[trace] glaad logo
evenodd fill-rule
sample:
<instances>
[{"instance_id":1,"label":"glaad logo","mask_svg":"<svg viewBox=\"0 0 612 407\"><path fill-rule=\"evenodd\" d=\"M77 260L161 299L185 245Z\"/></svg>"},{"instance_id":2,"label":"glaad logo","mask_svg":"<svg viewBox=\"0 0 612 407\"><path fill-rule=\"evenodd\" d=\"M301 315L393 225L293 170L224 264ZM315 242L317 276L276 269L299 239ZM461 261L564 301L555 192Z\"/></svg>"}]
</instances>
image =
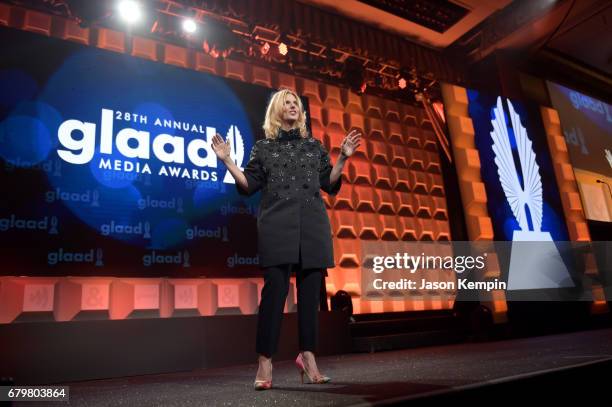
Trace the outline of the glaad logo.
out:
<instances>
[{"instance_id":1,"label":"glaad logo","mask_svg":"<svg viewBox=\"0 0 612 407\"><path fill-rule=\"evenodd\" d=\"M256 211L254 206L250 205L242 206L233 206L228 202L220 207L220 211L223 216L234 215L238 214L241 215L250 215L256 217L257 215Z\"/></svg>"},{"instance_id":2,"label":"glaad logo","mask_svg":"<svg viewBox=\"0 0 612 407\"><path fill-rule=\"evenodd\" d=\"M251 257L239 256L238 253L234 253L234 255L230 257L227 258L227 265L230 269L236 266L245 265L258 265L259 263L259 259L258 255L253 257Z\"/></svg>"},{"instance_id":3,"label":"glaad logo","mask_svg":"<svg viewBox=\"0 0 612 407\"><path fill-rule=\"evenodd\" d=\"M101 234L105 236L114 235L142 235L144 239L151 239L150 230L150 222L139 222L135 225L115 223L112 219L111 222L107 224L101 224L100 229Z\"/></svg>"},{"instance_id":4,"label":"glaad logo","mask_svg":"<svg viewBox=\"0 0 612 407\"><path fill-rule=\"evenodd\" d=\"M191 190L203 188L203 189L216 190L223 189L221 188L225 185L221 184L221 187L218 183L208 182L199 180L195 180L188 179L187 181L186 179L184 185L186 190L190 191Z\"/></svg>"},{"instance_id":5,"label":"glaad logo","mask_svg":"<svg viewBox=\"0 0 612 407\"><path fill-rule=\"evenodd\" d=\"M512 242L524 241L531 242L539 241L551 243L530 246L513 244L508 279L508 290L555 288L563 286L573 285L566 267L562 261L549 232L541 231L543 214L542 182L531 141L511 101L507 99L510 119L515 139L520 166L520 179L515 163L501 97L497 97L497 105L494 109L494 118L491 122L493 129L490 133L493 142L492 149L495 155L494 161L497 167L500 182L510 208L521 229L513 232Z\"/></svg>"},{"instance_id":6,"label":"glaad logo","mask_svg":"<svg viewBox=\"0 0 612 407\"><path fill-rule=\"evenodd\" d=\"M227 227L218 227L214 229L199 228L198 226L194 226L194 227L186 229L186 237L188 240L192 240L195 238L206 238L219 239L225 242L229 241Z\"/></svg>"},{"instance_id":7,"label":"glaad logo","mask_svg":"<svg viewBox=\"0 0 612 407\"><path fill-rule=\"evenodd\" d=\"M185 164L186 158L194 166L204 168L217 168L217 158L212 148L212 139L216 132L215 127L207 127L198 132L206 133L206 139L194 138L185 147L185 138L166 134L159 134L151 139L150 132L131 128L123 128L114 136L113 131L115 116L122 114L109 109L101 109L101 116L99 153L103 155L112 155L115 148L125 158L135 160L149 160L151 156L151 149L155 158L164 163L171 164ZM96 123L84 122L74 119L70 119L63 122L58 128L58 138L64 149L57 149L58 156L68 163L80 165L89 163L93 159L96 149ZM148 163L142 164L138 161L134 162L101 158L99 165L100 169L129 172L134 171L147 174L151 172ZM204 171L190 170L184 168L169 166L163 166L158 170L158 175L186 178L200 179L216 181L216 173L209 174ZM227 135L232 145L232 157L240 167L244 156L244 143L237 126L231 125ZM226 177L224 182L233 183L233 177ZM80 133L78 137L73 137L74 132ZM204 151L204 157L200 154Z\"/></svg>"},{"instance_id":8,"label":"glaad logo","mask_svg":"<svg viewBox=\"0 0 612 407\"><path fill-rule=\"evenodd\" d=\"M57 201L75 202L88 203L93 207L99 207L99 190L87 190L83 192L75 192L65 191L58 187L54 190L50 190L46 192L45 197L45 201L48 203L53 203Z\"/></svg>"},{"instance_id":9,"label":"glaad logo","mask_svg":"<svg viewBox=\"0 0 612 407\"><path fill-rule=\"evenodd\" d=\"M183 213L183 198L179 197L168 200L156 199L150 197L152 196L148 195L144 198L142 198L137 201L138 208L141 210L152 208L150 209L169 209L176 210L177 213Z\"/></svg>"},{"instance_id":10,"label":"glaad logo","mask_svg":"<svg viewBox=\"0 0 612 407\"><path fill-rule=\"evenodd\" d=\"M59 222L57 217L55 216L50 217L46 216L41 219L18 219L15 214L11 214L9 218L0 218L0 231L4 232L10 229L33 230L46 230L50 234L58 234L58 226Z\"/></svg>"},{"instance_id":11,"label":"glaad logo","mask_svg":"<svg viewBox=\"0 0 612 407\"><path fill-rule=\"evenodd\" d=\"M578 127L576 128L570 128L568 131L564 130L564 135L567 143L575 146L580 148L582 154L587 155L589 154L583 134L581 129Z\"/></svg>"},{"instance_id":12,"label":"glaad logo","mask_svg":"<svg viewBox=\"0 0 612 407\"><path fill-rule=\"evenodd\" d=\"M605 118L608 122L612 122L612 111L609 105L600 101L574 91L570 91L570 99L572 104L575 109L580 110L585 109L590 110L597 113L605 116Z\"/></svg>"},{"instance_id":13,"label":"glaad logo","mask_svg":"<svg viewBox=\"0 0 612 407\"><path fill-rule=\"evenodd\" d=\"M7 172L11 172L15 170L15 168L25 168L35 170L41 170L52 175L57 177L61 177L61 160L57 159L53 160L46 160L35 164L31 162L23 160L19 157L14 160L5 162L5 168Z\"/></svg>"},{"instance_id":14,"label":"glaad logo","mask_svg":"<svg viewBox=\"0 0 612 407\"><path fill-rule=\"evenodd\" d=\"M179 251L175 254L161 254L153 251L143 256L143 264L146 268L156 264L164 265L175 264L180 264L184 268L190 267L190 255L188 251Z\"/></svg>"},{"instance_id":15,"label":"glaad logo","mask_svg":"<svg viewBox=\"0 0 612 407\"><path fill-rule=\"evenodd\" d=\"M147 173L141 174L107 170L102 171L102 177L104 181L109 182L116 181L121 182L126 181L135 182L139 182L147 186L151 186L151 174Z\"/></svg>"},{"instance_id":16,"label":"glaad logo","mask_svg":"<svg viewBox=\"0 0 612 407\"><path fill-rule=\"evenodd\" d=\"M56 265L59 263L94 263L98 267L103 266L102 258L103 256L103 251L99 248L95 250L94 249L84 252L77 252L65 251L62 247L57 251L49 252L47 258L48 265Z\"/></svg>"}]
</instances>

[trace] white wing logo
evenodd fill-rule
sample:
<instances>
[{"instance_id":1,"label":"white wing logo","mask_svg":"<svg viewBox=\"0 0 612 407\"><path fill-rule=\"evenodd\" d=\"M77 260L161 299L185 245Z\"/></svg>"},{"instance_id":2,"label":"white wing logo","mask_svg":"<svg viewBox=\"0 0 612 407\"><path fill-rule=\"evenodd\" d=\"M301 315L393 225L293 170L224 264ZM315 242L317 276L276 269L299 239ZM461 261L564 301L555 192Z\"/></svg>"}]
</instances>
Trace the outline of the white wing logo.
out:
<instances>
[{"instance_id":1,"label":"white wing logo","mask_svg":"<svg viewBox=\"0 0 612 407\"><path fill-rule=\"evenodd\" d=\"M525 128L520 121L520 117L515 111L511 102L507 100L510 118L514 132L521 169L523 184L522 188L518 175L513 156L504 112L501 97L497 97L497 106L494 110L494 118L491 122L494 130L490 133L493 140L492 148L495 154L495 163L497 167L500 181L507 200L516 219L522 231L529 231L525 204L529 209L534 232L540 232L541 228L543 212L542 185L539 169L532 147L532 143L528 136Z\"/></svg>"},{"instance_id":2,"label":"white wing logo","mask_svg":"<svg viewBox=\"0 0 612 407\"><path fill-rule=\"evenodd\" d=\"M515 164L501 97L498 97L492 122L493 129L490 133L493 143L492 147L501 185L514 216L519 223L520 229L513 232L511 256L508 274L508 290L546 289L548 288L573 287L574 283L549 232L542 231L543 205L542 182L531 141L528 137L527 132L513 106L511 101L507 99L509 115L516 143L520 166L520 178ZM529 210L533 230L529 230L526 206Z\"/></svg>"},{"instance_id":3,"label":"white wing logo","mask_svg":"<svg viewBox=\"0 0 612 407\"><path fill-rule=\"evenodd\" d=\"M242 171L242 166L241 166L245 156L244 141L239 130L237 126L231 125L228 131L226 136L226 140L229 141L231 147L230 156L231 158ZM224 178L224 183L235 183L233 176L232 177L228 170Z\"/></svg>"},{"instance_id":4,"label":"white wing logo","mask_svg":"<svg viewBox=\"0 0 612 407\"><path fill-rule=\"evenodd\" d=\"M609 149L605 149L605 156L611 168L612 168L612 153Z\"/></svg>"}]
</instances>

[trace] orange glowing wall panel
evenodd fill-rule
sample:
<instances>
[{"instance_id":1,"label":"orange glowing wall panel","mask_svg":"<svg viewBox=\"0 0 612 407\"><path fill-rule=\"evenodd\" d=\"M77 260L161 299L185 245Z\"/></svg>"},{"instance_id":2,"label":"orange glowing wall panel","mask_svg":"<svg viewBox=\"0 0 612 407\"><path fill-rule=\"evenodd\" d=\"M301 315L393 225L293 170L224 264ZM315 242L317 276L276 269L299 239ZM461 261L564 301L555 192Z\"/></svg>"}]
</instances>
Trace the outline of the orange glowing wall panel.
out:
<instances>
[{"instance_id":1,"label":"orange glowing wall panel","mask_svg":"<svg viewBox=\"0 0 612 407\"><path fill-rule=\"evenodd\" d=\"M541 114L557 182L561 196L561 201L569 234L572 241L591 241L576 179L573 172L565 139L562 132L559 116L556 110L546 107L541 107ZM591 311L595 313L602 313L608 311L607 303L604 298L603 287L599 284L593 283L592 292L594 300ZM595 278L598 274L592 254L588 254L585 260L587 264L593 264L593 267L587 267L586 273Z\"/></svg>"},{"instance_id":2,"label":"orange glowing wall panel","mask_svg":"<svg viewBox=\"0 0 612 407\"><path fill-rule=\"evenodd\" d=\"M492 240L494 236L492 222L487 209L487 197L480 173L481 166L478 152L476 148L474 138L475 134L472 120L468 114L468 103L467 90L462 87L446 84L442 84L442 90L446 111L446 117L452 144L452 149L459 181L460 192L468 231L469 240ZM504 291L479 292L481 302L490 308L496 322L503 322L507 320L507 308ZM490 258L487 262L487 271L491 277L496 278L500 277L499 265L495 258Z\"/></svg>"}]
</instances>

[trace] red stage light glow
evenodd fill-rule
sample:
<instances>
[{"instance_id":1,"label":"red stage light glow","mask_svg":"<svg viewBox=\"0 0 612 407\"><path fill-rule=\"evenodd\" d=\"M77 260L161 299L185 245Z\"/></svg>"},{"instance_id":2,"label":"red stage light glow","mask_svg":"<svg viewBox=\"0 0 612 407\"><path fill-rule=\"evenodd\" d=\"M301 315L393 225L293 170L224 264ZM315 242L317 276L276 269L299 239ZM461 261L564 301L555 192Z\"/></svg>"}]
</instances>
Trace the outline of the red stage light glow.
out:
<instances>
[{"instance_id":1,"label":"red stage light glow","mask_svg":"<svg viewBox=\"0 0 612 407\"><path fill-rule=\"evenodd\" d=\"M266 42L260 47L261 54L266 55L267 55L270 49L270 44L267 42Z\"/></svg>"}]
</instances>

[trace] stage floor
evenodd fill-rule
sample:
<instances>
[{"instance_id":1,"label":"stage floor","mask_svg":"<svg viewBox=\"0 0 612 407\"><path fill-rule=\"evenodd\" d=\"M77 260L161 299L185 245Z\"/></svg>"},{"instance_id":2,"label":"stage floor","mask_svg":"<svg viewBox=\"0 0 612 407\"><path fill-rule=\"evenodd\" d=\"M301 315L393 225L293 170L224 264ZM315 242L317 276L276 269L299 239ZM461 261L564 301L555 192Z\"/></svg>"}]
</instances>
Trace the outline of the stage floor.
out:
<instances>
[{"instance_id":1,"label":"stage floor","mask_svg":"<svg viewBox=\"0 0 612 407\"><path fill-rule=\"evenodd\" d=\"M274 363L274 389L257 393L251 388L256 370L256 364L188 372L70 383L70 405L85 406L192 406L215 405L248 406L265 405L344 406L398 403L412 398L411 405L422 403L424 398L451 392L450 396L468 393L472 390L552 376L561 372L583 369L580 374L574 374L569 380L584 379L587 383L593 379L585 376L600 374L596 370L588 370L591 366L605 364L607 370L612 359L612 328L556 335L483 343L473 343L366 354L351 354L318 358L320 370L334 380L327 385L302 385L293 363L287 361ZM511 391L505 391L490 394L502 402ZM563 391L563 384L555 380L556 392ZM572 386L575 391L578 383L573 382ZM54 404L40 403L46 407Z\"/></svg>"}]
</instances>

